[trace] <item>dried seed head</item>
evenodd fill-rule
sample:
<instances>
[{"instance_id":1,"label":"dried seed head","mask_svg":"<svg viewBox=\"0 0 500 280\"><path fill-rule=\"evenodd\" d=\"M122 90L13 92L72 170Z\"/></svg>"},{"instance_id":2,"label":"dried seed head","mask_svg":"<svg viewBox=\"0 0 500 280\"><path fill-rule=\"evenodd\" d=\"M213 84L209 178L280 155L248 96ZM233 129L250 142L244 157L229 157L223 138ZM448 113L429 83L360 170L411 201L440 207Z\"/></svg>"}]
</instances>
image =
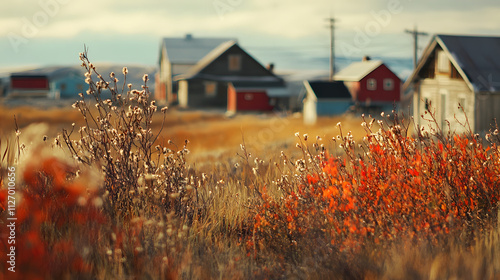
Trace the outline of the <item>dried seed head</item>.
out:
<instances>
[{"instance_id":1,"label":"dried seed head","mask_svg":"<svg viewBox=\"0 0 500 280\"><path fill-rule=\"evenodd\" d=\"M127 67L123 67L122 72L125 76L126 75L128 74L128 68Z\"/></svg>"}]
</instances>

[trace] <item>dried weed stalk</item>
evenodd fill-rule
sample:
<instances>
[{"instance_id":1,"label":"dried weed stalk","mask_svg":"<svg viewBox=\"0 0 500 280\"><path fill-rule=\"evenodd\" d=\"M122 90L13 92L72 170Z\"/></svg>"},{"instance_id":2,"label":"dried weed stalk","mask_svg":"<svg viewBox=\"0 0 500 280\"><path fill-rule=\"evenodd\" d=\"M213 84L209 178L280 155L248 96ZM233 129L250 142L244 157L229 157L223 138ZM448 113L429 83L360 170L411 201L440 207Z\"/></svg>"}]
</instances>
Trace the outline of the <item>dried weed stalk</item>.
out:
<instances>
[{"instance_id":1,"label":"dried weed stalk","mask_svg":"<svg viewBox=\"0 0 500 280\"><path fill-rule=\"evenodd\" d=\"M147 73L143 78L144 84L139 91L132 88L132 84L125 84L128 72L127 67L123 68L123 84L120 90L115 72L110 73L110 83L103 77L89 60L86 52L80 54L81 65L86 69L85 80L89 87L86 94L80 93L81 99L72 105L82 114L85 124L75 132L75 127L70 131L64 130L62 135L66 146L75 159L88 165L97 165L102 171L105 176L105 187L109 195L109 210L114 214L123 214L130 217L140 216L173 210L180 214L186 214L189 207L191 189L185 182L185 157L189 152L186 141L184 146L176 151L156 144L161 131L153 132L152 126L153 116L159 111L155 101L151 101ZM162 129L166 116L166 106L160 110L163 115ZM111 96L105 99L104 95Z\"/></svg>"}]
</instances>

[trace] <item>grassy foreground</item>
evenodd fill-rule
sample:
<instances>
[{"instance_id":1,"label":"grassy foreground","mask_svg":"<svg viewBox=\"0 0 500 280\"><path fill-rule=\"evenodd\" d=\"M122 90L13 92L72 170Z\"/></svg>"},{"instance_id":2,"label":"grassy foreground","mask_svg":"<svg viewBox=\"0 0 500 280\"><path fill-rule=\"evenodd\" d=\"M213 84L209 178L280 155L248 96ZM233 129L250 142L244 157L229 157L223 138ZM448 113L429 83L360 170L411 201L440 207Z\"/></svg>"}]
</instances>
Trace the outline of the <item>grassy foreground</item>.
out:
<instances>
[{"instance_id":1,"label":"grassy foreground","mask_svg":"<svg viewBox=\"0 0 500 280\"><path fill-rule=\"evenodd\" d=\"M52 134L50 126L40 125L15 133L15 125L5 132L0 148L2 160L0 198L1 255L0 275L2 279L452 279L496 279L500 277L498 213L500 171L499 130L494 130L483 139L471 133L466 135L444 134L438 130L418 129L414 137L407 136L415 130L412 123L395 114L357 120L356 131L344 122L334 126L323 123L328 134L293 134L301 128L291 118L270 118L259 121L242 119L230 120L208 127L195 116L174 118L150 100L146 76L144 86L139 90L117 84L115 73L104 79L82 53L89 89L73 107L78 117L64 113L68 122L55 138L43 136ZM232 120L241 123L241 130L229 132ZM111 93L111 99L99 98L104 91ZM8 227L16 217L14 234ZM195 126L196 134L187 130L185 126ZM295 137L292 143L284 135ZM14 264L10 254L14 246Z\"/></svg>"}]
</instances>

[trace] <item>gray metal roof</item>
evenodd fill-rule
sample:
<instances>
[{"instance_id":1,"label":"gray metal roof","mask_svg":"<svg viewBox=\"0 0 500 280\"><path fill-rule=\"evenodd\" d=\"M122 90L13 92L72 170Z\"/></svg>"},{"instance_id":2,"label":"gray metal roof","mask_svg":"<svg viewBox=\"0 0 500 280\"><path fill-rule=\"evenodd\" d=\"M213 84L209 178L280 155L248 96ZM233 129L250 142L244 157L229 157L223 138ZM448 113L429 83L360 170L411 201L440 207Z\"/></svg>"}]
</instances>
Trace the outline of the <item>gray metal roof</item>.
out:
<instances>
[{"instance_id":1,"label":"gray metal roof","mask_svg":"<svg viewBox=\"0 0 500 280\"><path fill-rule=\"evenodd\" d=\"M232 47L237 44L236 41L231 40L222 43L213 49L201 59L198 61L196 65L191 68L185 76L186 78L190 78L197 74L201 71L211 63Z\"/></svg>"},{"instance_id":2,"label":"gray metal roof","mask_svg":"<svg viewBox=\"0 0 500 280\"><path fill-rule=\"evenodd\" d=\"M359 81L378 67L384 63L380 60L369 60L367 61L355 62L351 64L337 73L334 77L335 80L342 81Z\"/></svg>"},{"instance_id":3,"label":"gray metal roof","mask_svg":"<svg viewBox=\"0 0 500 280\"><path fill-rule=\"evenodd\" d=\"M80 65L78 68L69 66L50 66L18 72L11 73L11 77L22 76L35 76L42 77L40 76L46 77L50 79L56 79L61 77L65 77L71 75L80 75L83 77L84 70L80 71Z\"/></svg>"},{"instance_id":4,"label":"gray metal roof","mask_svg":"<svg viewBox=\"0 0 500 280\"><path fill-rule=\"evenodd\" d=\"M436 34L435 39L450 56L451 61L455 63L463 72L471 85L475 91L500 91L500 37L480 36L437 35Z\"/></svg>"},{"instance_id":5,"label":"gray metal roof","mask_svg":"<svg viewBox=\"0 0 500 280\"><path fill-rule=\"evenodd\" d=\"M208 54L211 51L223 43L227 41L237 41L233 38L200 38L194 37L188 34L184 37L180 38L164 38L162 42L162 48L166 48L167 55L171 63L188 64L195 64Z\"/></svg>"},{"instance_id":6,"label":"gray metal roof","mask_svg":"<svg viewBox=\"0 0 500 280\"><path fill-rule=\"evenodd\" d=\"M235 86L240 83L251 83L251 87L257 86L262 87L266 84L269 86L283 86L284 84L283 79L269 72L269 75L261 76L228 75L221 75L206 73L201 73L205 68L234 46L236 46L240 48L236 41L225 41L212 50L195 65L185 74L182 74L174 78L174 80L181 80L197 78L215 81L233 82ZM242 49L243 52L246 52Z\"/></svg>"}]
</instances>

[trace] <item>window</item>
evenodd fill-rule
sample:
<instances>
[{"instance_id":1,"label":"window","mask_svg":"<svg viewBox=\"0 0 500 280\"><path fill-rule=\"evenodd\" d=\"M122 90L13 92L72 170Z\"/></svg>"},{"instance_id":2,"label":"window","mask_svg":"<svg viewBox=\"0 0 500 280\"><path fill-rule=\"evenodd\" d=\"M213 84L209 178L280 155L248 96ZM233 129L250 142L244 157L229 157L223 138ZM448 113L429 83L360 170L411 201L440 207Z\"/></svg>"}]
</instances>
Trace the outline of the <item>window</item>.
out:
<instances>
[{"instance_id":1,"label":"window","mask_svg":"<svg viewBox=\"0 0 500 280\"><path fill-rule=\"evenodd\" d=\"M217 90L217 83L215 82L210 81L206 81L204 84L205 88L205 95L211 97L216 96Z\"/></svg>"},{"instance_id":2,"label":"window","mask_svg":"<svg viewBox=\"0 0 500 280\"><path fill-rule=\"evenodd\" d=\"M372 91L377 89L377 84L376 79L371 78L367 80L367 88L368 90L372 90Z\"/></svg>"},{"instance_id":3,"label":"window","mask_svg":"<svg viewBox=\"0 0 500 280\"><path fill-rule=\"evenodd\" d=\"M383 87L385 91L390 91L394 89L394 83L393 79L387 78L382 82L384 82Z\"/></svg>"},{"instance_id":4,"label":"window","mask_svg":"<svg viewBox=\"0 0 500 280\"><path fill-rule=\"evenodd\" d=\"M461 79L461 76L456 68L452 65L451 68L450 78L455 79Z\"/></svg>"},{"instance_id":5,"label":"window","mask_svg":"<svg viewBox=\"0 0 500 280\"><path fill-rule=\"evenodd\" d=\"M245 101L249 101L253 100L253 95L251 93L248 93L244 94L244 99Z\"/></svg>"},{"instance_id":6,"label":"window","mask_svg":"<svg viewBox=\"0 0 500 280\"><path fill-rule=\"evenodd\" d=\"M241 70L241 55L237 54L233 54L228 56L229 63L228 67L230 72L231 71L237 71Z\"/></svg>"},{"instance_id":7,"label":"window","mask_svg":"<svg viewBox=\"0 0 500 280\"><path fill-rule=\"evenodd\" d=\"M466 110L466 99L464 95L460 95L458 98L458 103L459 103L458 105L462 107L465 112Z\"/></svg>"},{"instance_id":8,"label":"window","mask_svg":"<svg viewBox=\"0 0 500 280\"><path fill-rule=\"evenodd\" d=\"M440 73L450 73L450 62L445 52L443 51L438 51L437 62L437 72Z\"/></svg>"},{"instance_id":9,"label":"window","mask_svg":"<svg viewBox=\"0 0 500 280\"><path fill-rule=\"evenodd\" d=\"M430 112L431 105L431 101L427 98L425 98L425 110Z\"/></svg>"}]
</instances>

